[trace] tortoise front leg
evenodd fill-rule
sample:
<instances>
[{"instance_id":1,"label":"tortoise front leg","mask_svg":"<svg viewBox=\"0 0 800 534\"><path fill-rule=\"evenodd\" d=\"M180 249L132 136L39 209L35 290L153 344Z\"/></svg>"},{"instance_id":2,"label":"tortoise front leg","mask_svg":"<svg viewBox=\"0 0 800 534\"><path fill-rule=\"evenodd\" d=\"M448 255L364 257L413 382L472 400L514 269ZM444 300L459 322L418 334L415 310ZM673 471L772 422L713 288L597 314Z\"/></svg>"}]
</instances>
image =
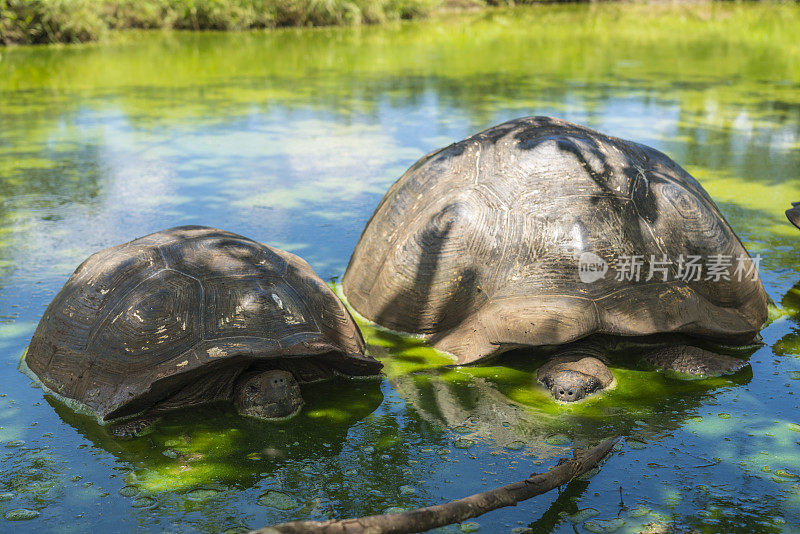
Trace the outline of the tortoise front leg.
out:
<instances>
[{"instance_id":1,"label":"tortoise front leg","mask_svg":"<svg viewBox=\"0 0 800 534\"><path fill-rule=\"evenodd\" d=\"M735 373L749 365L747 360L720 354L688 345L672 345L653 350L644 356L644 360L655 367L675 372L681 374L701 378L721 376Z\"/></svg>"},{"instance_id":2,"label":"tortoise front leg","mask_svg":"<svg viewBox=\"0 0 800 534\"><path fill-rule=\"evenodd\" d=\"M116 437L124 439L131 439L149 434L153 429L154 424L162 418L158 415L146 415L141 417L129 420L119 424L115 425L111 428L111 433Z\"/></svg>"}]
</instances>

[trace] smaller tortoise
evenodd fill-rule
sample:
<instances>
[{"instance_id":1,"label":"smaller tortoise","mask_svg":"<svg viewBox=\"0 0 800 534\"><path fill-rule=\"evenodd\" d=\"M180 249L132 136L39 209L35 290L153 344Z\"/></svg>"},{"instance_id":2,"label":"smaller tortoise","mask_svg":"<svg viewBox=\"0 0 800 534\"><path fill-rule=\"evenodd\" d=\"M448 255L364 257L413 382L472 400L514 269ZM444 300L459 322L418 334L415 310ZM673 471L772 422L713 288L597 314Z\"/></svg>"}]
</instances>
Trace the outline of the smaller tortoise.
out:
<instances>
[{"instance_id":1,"label":"smaller tortoise","mask_svg":"<svg viewBox=\"0 0 800 534\"><path fill-rule=\"evenodd\" d=\"M336 375L365 376L378 374L382 364L365 354L365 345L360 332L346 308L303 259L226 231L200 226L184 226L161 231L94 254L79 266L46 310L36 330L22 364L49 389L69 401L79 403L102 421L128 420L114 428L113 434L126 437L140 433L166 411L221 400L232 401L240 414L263 419L287 418L298 412L303 402L298 383L326 379Z\"/></svg>"}]
</instances>

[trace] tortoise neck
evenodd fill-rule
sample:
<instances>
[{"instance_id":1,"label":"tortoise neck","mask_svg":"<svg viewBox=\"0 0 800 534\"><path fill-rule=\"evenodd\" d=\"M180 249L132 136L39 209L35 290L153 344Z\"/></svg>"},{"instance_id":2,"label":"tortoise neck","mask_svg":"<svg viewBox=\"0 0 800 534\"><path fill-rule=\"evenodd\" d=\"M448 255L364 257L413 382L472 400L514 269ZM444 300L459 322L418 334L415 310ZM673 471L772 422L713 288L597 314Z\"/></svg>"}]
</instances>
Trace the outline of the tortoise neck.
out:
<instances>
[{"instance_id":1,"label":"tortoise neck","mask_svg":"<svg viewBox=\"0 0 800 534\"><path fill-rule=\"evenodd\" d=\"M553 353L553 357L570 356L594 357L603 362L608 364L608 344L606 339L601 336L591 336L583 338L559 348Z\"/></svg>"}]
</instances>

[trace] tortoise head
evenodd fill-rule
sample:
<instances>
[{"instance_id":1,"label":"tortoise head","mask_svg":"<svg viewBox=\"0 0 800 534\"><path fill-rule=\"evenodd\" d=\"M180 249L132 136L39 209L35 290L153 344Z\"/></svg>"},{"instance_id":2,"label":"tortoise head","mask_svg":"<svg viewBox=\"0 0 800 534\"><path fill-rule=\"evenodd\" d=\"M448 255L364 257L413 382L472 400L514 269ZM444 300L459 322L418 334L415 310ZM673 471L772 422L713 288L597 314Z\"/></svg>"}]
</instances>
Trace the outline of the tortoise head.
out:
<instances>
[{"instance_id":1,"label":"tortoise head","mask_svg":"<svg viewBox=\"0 0 800 534\"><path fill-rule=\"evenodd\" d=\"M302 405L303 401L298 382L291 373L283 370L273 369L246 373L237 380L234 391L234 404L238 412L242 415L268 420L288 418L296 414Z\"/></svg>"},{"instance_id":2,"label":"tortoise head","mask_svg":"<svg viewBox=\"0 0 800 534\"><path fill-rule=\"evenodd\" d=\"M542 380L544 384L550 391L554 399L564 402L572 402L580 400L601 388L601 383L596 377L577 371L564 369L553 373Z\"/></svg>"},{"instance_id":3,"label":"tortoise head","mask_svg":"<svg viewBox=\"0 0 800 534\"><path fill-rule=\"evenodd\" d=\"M582 399L589 395L610 385L613 380L613 376L603 362L593 357L582 357L578 355L563 357L555 357L540 368L537 379L549 389L554 399L563 402L574 402Z\"/></svg>"}]
</instances>

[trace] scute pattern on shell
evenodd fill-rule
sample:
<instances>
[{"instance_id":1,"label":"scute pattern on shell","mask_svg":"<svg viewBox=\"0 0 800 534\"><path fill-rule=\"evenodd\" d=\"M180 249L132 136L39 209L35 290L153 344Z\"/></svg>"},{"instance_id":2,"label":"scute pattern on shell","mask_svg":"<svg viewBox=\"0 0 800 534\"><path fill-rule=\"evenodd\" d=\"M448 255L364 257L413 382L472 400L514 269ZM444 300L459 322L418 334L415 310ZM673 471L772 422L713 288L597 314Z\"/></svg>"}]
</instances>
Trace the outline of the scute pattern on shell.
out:
<instances>
[{"instance_id":1,"label":"scute pattern on shell","mask_svg":"<svg viewBox=\"0 0 800 534\"><path fill-rule=\"evenodd\" d=\"M235 234L207 227L185 226L162 231L96 253L81 264L48 307L33 336L26 357L26 364L50 390L83 403L104 419L134 413L166 397L201 374L270 359L303 358L302 368L308 369L307 358L325 368L352 375L375 375L382 365L365 354L364 340L344 305L301 258Z\"/></svg>"},{"instance_id":2,"label":"scute pattern on shell","mask_svg":"<svg viewBox=\"0 0 800 534\"><path fill-rule=\"evenodd\" d=\"M516 347L560 344L595 333L638 336L664 332L680 332L732 342L749 342L767 318L767 298L760 280L680 281L673 263L668 281L628 282L609 276L590 284L579 281L578 257L589 251L612 263L621 256L644 256L646 274L650 256L678 261L679 257L725 255L735 258L748 254L707 193L696 180L665 155L649 147L602 134L580 126L547 117L530 117L504 123L421 158L390 188L363 231L343 279L343 290L350 304L366 318L393 330L425 335L435 347L455 355L460 363L468 363Z\"/></svg>"}]
</instances>

